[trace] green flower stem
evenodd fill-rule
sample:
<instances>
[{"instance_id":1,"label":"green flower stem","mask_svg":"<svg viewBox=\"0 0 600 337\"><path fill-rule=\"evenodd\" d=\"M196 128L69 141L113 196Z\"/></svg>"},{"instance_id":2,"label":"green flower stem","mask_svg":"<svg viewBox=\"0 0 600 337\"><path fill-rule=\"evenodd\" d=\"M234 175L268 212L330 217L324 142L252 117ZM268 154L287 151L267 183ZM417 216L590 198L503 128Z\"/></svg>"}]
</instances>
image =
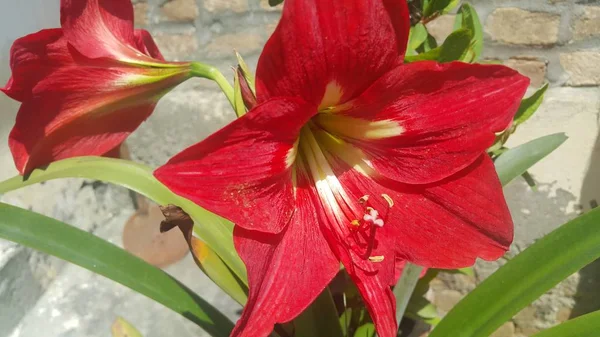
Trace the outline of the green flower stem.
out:
<instances>
[{"instance_id":1,"label":"green flower stem","mask_svg":"<svg viewBox=\"0 0 600 337\"><path fill-rule=\"evenodd\" d=\"M225 76L216 68L212 66L198 62L192 62L191 64L192 74L193 76L205 78L215 81L219 86L223 92L226 96L231 105L235 110L234 91L232 85L228 82Z\"/></svg>"},{"instance_id":2,"label":"green flower stem","mask_svg":"<svg viewBox=\"0 0 600 337\"><path fill-rule=\"evenodd\" d=\"M393 291L397 302L396 311L396 318L399 325L405 313L410 299L419 280L423 267L407 262L404 268L400 279Z\"/></svg>"}]
</instances>

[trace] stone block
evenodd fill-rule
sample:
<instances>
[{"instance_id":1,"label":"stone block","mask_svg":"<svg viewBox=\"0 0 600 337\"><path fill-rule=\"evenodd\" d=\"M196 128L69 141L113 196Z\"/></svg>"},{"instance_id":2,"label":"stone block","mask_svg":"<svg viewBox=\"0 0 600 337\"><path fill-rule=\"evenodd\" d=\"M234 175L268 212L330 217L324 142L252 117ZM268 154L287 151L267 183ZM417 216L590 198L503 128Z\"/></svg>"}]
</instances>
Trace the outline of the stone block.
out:
<instances>
[{"instance_id":1,"label":"stone block","mask_svg":"<svg viewBox=\"0 0 600 337\"><path fill-rule=\"evenodd\" d=\"M191 22L195 21L199 14L199 9L197 5L196 0L170 0L163 4L160 9L161 14L161 18L165 21L180 22Z\"/></svg>"},{"instance_id":2,"label":"stone block","mask_svg":"<svg viewBox=\"0 0 600 337\"><path fill-rule=\"evenodd\" d=\"M516 8L498 8L493 11L487 19L485 28L487 32L495 42L496 41L507 44L538 46L550 46L555 45L558 41L558 37L560 21L560 15L542 12L532 12Z\"/></svg>"},{"instance_id":3,"label":"stone block","mask_svg":"<svg viewBox=\"0 0 600 337\"><path fill-rule=\"evenodd\" d=\"M600 85L600 51L578 51L580 52L564 53L560 55L560 61L562 66L569 76L568 85L573 86L596 86Z\"/></svg>"},{"instance_id":4,"label":"stone block","mask_svg":"<svg viewBox=\"0 0 600 337\"><path fill-rule=\"evenodd\" d=\"M600 36L600 7L594 6L585 6L583 15L576 19L573 25L573 36L575 40L580 40L588 38Z\"/></svg>"},{"instance_id":5,"label":"stone block","mask_svg":"<svg viewBox=\"0 0 600 337\"><path fill-rule=\"evenodd\" d=\"M260 51L264 43L264 39L258 34L241 32L239 33L222 35L215 38L206 46L205 51L208 58L213 58L234 57L234 49L238 51L241 55L246 55Z\"/></svg>"},{"instance_id":6,"label":"stone block","mask_svg":"<svg viewBox=\"0 0 600 337\"><path fill-rule=\"evenodd\" d=\"M138 2L140 3L135 3L133 4L134 8L134 22L135 26L144 26L148 25L149 19L148 20L149 7L148 3L142 2Z\"/></svg>"},{"instance_id":7,"label":"stone block","mask_svg":"<svg viewBox=\"0 0 600 337\"><path fill-rule=\"evenodd\" d=\"M198 42L195 34L187 33L189 34L156 34L154 38L159 48L165 57L170 60L177 60L181 58L186 58L186 56L198 51Z\"/></svg>"},{"instance_id":8,"label":"stone block","mask_svg":"<svg viewBox=\"0 0 600 337\"><path fill-rule=\"evenodd\" d=\"M439 310L447 313L465 296L456 290L448 289L435 294L434 297L434 303Z\"/></svg>"},{"instance_id":9,"label":"stone block","mask_svg":"<svg viewBox=\"0 0 600 337\"><path fill-rule=\"evenodd\" d=\"M204 0L204 7L208 12L220 14L228 12L241 13L248 11L249 7L248 4L248 0Z\"/></svg>"},{"instance_id":10,"label":"stone block","mask_svg":"<svg viewBox=\"0 0 600 337\"><path fill-rule=\"evenodd\" d=\"M430 22L426 26L428 31L436 40L440 44L452 33L456 16L449 14L441 16Z\"/></svg>"},{"instance_id":11,"label":"stone block","mask_svg":"<svg viewBox=\"0 0 600 337\"><path fill-rule=\"evenodd\" d=\"M547 70L547 66L546 62L540 59L533 57L523 56L519 56L508 59L504 63L505 65L512 68L516 70L523 75L529 77L531 81L530 85L536 88L541 87L545 81Z\"/></svg>"},{"instance_id":12,"label":"stone block","mask_svg":"<svg viewBox=\"0 0 600 337\"><path fill-rule=\"evenodd\" d=\"M269 0L260 0L260 7L264 10L269 11L273 11L273 12L277 11L281 11L283 8L283 4L280 4L274 7L269 5Z\"/></svg>"},{"instance_id":13,"label":"stone block","mask_svg":"<svg viewBox=\"0 0 600 337\"><path fill-rule=\"evenodd\" d=\"M515 327L514 323L509 321L504 324L489 337L513 337L515 332Z\"/></svg>"}]
</instances>

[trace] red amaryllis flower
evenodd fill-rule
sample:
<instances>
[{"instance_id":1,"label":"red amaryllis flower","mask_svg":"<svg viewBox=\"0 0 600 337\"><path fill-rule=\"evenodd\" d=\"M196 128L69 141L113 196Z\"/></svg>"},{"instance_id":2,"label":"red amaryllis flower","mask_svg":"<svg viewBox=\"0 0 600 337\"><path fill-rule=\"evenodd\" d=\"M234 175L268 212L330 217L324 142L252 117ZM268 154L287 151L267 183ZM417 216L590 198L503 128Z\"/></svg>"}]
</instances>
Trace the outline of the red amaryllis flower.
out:
<instances>
[{"instance_id":1,"label":"red amaryllis flower","mask_svg":"<svg viewBox=\"0 0 600 337\"><path fill-rule=\"evenodd\" d=\"M381 337L396 336L395 304L392 289L396 261L406 260L425 267L454 268L472 265L477 257L493 261L504 254L512 241L513 226L492 161L485 152L499 132L508 126L528 85L528 79L504 66L425 62L402 64L410 25L406 0L352 0L344 1L286 0L282 19L260 57L257 73L257 107L200 143L183 151L155 172L156 177L175 192L235 222L234 238L236 247L248 270L250 292L248 302L232 336L267 336L275 323L293 320L324 289L343 263L362 295Z\"/></svg>"},{"instance_id":2,"label":"red amaryllis flower","mask_svg":"<svg viewBox=\"0 0 600 337\"><path fill-rule=\"evenodd\" d=\"M18 170L24 175L37 167L59 159L84 155L102 155L116 147L150 115L158 99L169 89L190 77L190 63L169 63L165 61L149 33L144 30L133 30L133 8L129 0L61 0L61 28L44 30L18 39L11 48L11 59L12 77L2 91L22 104L17 116L16 123L9 137L9 144Z\"/></svg>"}]
</instances>

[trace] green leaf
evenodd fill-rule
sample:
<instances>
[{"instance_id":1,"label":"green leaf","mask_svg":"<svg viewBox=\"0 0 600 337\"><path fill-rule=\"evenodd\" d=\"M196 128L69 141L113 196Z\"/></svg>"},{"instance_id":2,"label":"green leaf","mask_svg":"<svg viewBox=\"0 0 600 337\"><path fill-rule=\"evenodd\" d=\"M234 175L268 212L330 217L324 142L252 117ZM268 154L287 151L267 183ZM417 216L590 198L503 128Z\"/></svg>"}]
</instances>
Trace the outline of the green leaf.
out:
<instances>
[{"instance_id":1,"label":"green leaf","mask_svg":"<svg viewBox=\"0 0 600 337\"><path fill-rule=\"evenodd\" d=\"M273 7L278 5L284 2L282 1L284 0L269 0L268 2L271 7Z\"/></svg>"},{"instance_id":2,"label":"green leaf","mask_svg":"<svg viewBox=\"0 0 600 337\"><path fill-rule=\"evenodd\" d=\"M308 308L299 316L293 321L296 328L295 335L297 337L343 337L344 335L341 324L338 324L339 320L336 308L329 288L326 288Z\"/></svg>"},{"instance_id":3,"label":"green leaf","mask_svg":"<svg viewBox=\"0 0 600 337\"><path fill-rule=\"evenodd\" d=\"M463 28L455 31L449 35L442 45L438 61L442 63L454 61L460 61L469 62L472 56L470 49L474 34L471 30Z\"/></svg>"},{"instance_id":4,"label":"green leaf","mask_svg":"<svg viewBox=\"0 0 600 337\"><path fill-rule=\"evenodd\" d=\"M515 127L523 123L529 119L538 109L543 101L544 95L550 85L547 83L539 89L531 96L523 100L514 118L514 125Z\"/></svg>"},{"instance_id":5,"label":"green leaf","mask_svg":"<svg viewBox=\"0 0 600 337\"><path fill-rule=\"evenodd\" d=\"M464 61L467 62L474 62L479 59L483 51L484 42L483 29L477 13L471 5L465 3L460 7L455 23L455 27L467 29L471 31L473 35L472 36L471 43Z\"/></svg>"},{"instance_id":6,"label":"green leaf","mask_svg":"<svg viewBox=\"0 0 600 337\"><path fill-rule=\"evenodd\" d=\"M375 327L373 323L367 323L357 328L356 333L355 331L354 337L373 337L375 333Z\"/></svg>"},{"instance_id":7,"label":"green leaf","mask_svg":"<svg viewBox=\"0 0 600 337\"><path fill-rule=\"evenodd\" d=\"M419 318L424 319L430 319L438 317L438 313L436 307L426 299L420 296L417 298L412 298L408 305L406 313L408 314L412 314Z\"/></svg>"},{"instance_id":8,"label":"green leaf","mask_svg":"<svg viewBox=\"0 0 600 337\"><path fill-rule=\"evenodd\" d=\"M423 5L423 15L426 21L431 20L436 17L447 13L453 10L460 2L460 0L426 0Z\"/></svg>"},{"instance_id":9,"label":"green leaf","mask_svg":"<svg viewBox=\"0 0 600 337\"><path fill-rule=\"evenodd\" d=\"M577 271L600 257L600 209L595 209L569 222L538 241L508 262L476 288L451 310L433 331L429 337L487 337L508 320L533 301L560 282Z\"/></svg>"},{"instance_id":10,"label":"green leaf","mask_svg":"<svg viewBox=\"0 0 600 337\"><path fill-rule=\"evenodd\" d=\"M600 330L600 311L596 311L568 321L557 326L534 335L534 337L597 337Z\"/></svg>"},{"instance_id":11,"label":"green leaf","mask_svg":"<svg viewBox=\"0 0 600 337\"><path fill-rule=\"evenodd\" d=\"M35 249L60 258L113 280L160 303L187 318L215 337L227 337L233 328L233 323L215 308L168 274L136 257L118 247L91 234L58 221L29 211L5 204L0 203L0 237Z\"/></svg>"},{"instance_id":12,"label":"green leaf","mask_svg":"<svg viewBox=\"0 0 600 337\"><path fill-rule=\"evenodd\" d=\"M348 333L348 329L351 323L353 311L352 308L346 308L339 318L339 323L342 329L342 335L347 337Z\"/></svg>"},{"instance_id":13,"label":"green leaf","mask_svg":"<svg viewBox=\"0 0 600 337\"><path fill-rule=\"evenodd\" d=\"M420 48L422 48L424 49L420 52L427 52L434 49L438 47L437 40L432 35L428 33L427 37L423 44Z\"/></svg>"},{"instance_id":14,"label":"green leaf","mask_svg":"<svg viewBox=\"0 0 600 337\"><path fill-rule=\"evenodd\" d=\"M402 271L401 276L393 290L393 293L396 300L396 321L400 323L404 315L410 302L410 300L419 282L423 267L414 264L407 261Z\"/></svg>"},{"instance_id":15,"label":"green leaf","mask_svg":"<svg viewBox=\"0 0 600 337\"><path fill-rule=\"evenodd\" d=\"M408 50L413 51L417 49L420 46L426 41L428 37L428 33L426 28L422 23L418 23L413 27L411 28L409 36Z\"/></svg>"},{"instance_id":16,"label":"green leaf","mask_svg":"<svg viewBox=\"0 0 600 337\"><path fill-rule=\"evenodd\" d=\"M242 282L230 269L217 254L204 243L200 241L196 241L191 247L192 253L198 265L206 275L237 302L243 306L246 304L248 296L247 295L247 285Z\"/></svg>"},{"instance_id":17,"label":"green leaf","mask_svg":"<svg viewBox=\"0 0 600 337\"><path fill-rule=\"evenodd\" d=\"M464 275L472 277L475 277L475 273L473 267L468 267L464 268L456 269L456 271Z\"/></svg>"},{"instance_id":18,"label":"green leaf","mask_svg":"<svg viewBox=\"0 0 600 337\"><path fill-rule=\"evenodd\" d=\"M406 55L405 58L405 62L410 63L421 61L432 60L437 60L440 56L440 55L442 48L440 47L436 47L438 48L430 49L429 51L415 55Z\"/></svg>"},{"instance_id":19,"label":"green leaf","mask_svg":"<svg viewBox=\"0 0 600 337\"><path fill-rule=\"evenodd\" d=\"M125 160L99 157L77 157L59 161L49 164L46 168L34 170L27 178L17 176L0 183L0 194L45 181L62 178L84 178L98 180L122 186L145 196L161 205L173 204L179 206L192 217L195 223L194 230L201 240L207 243L223 260L240 279L247 283L245 267L235 250L232 238L233 224L226 220L198 206L192 202L173 193L153 176L152 169L144 165Z\"/></svg>"},{"instance_id":20,"label":"green leaf","mask_svg":"<svg viewBox=\"0 0 600 337\"><path fill-rule=\"evenodd\" d=\"M119 317L113 324L111 328L112 337L143 337L141 333L131 324L123 318Z\"/></svg>"},{"instance_id":21,"label":"green leaf","mask_svg":"<svg viewBox=\"0 0 600 337\"><path fill-rule=\"evenodd\" d=\"M457 61L455 60L463 61L467 60L469 57L471 41L474 33L467 29L459 29L448 36L442 45L438 47L417 55L407 55L404 60L409 63L426 60L434 60L442 63L446 62Z\"/></svg>"},{"instance_id":22,"label":"green leaf","mask_svg":"<svg viewBox=\"0 0 600 337\"><path fill-rule=\"evenodd\" d=\"M496 170L503 186L504 186L517 177L519 177L535 164L558 148L563 143L568 139L564 133L558 133L539 138L519 146L508 150L502 153L495 161Z\"/></svg>"}]
</instances>

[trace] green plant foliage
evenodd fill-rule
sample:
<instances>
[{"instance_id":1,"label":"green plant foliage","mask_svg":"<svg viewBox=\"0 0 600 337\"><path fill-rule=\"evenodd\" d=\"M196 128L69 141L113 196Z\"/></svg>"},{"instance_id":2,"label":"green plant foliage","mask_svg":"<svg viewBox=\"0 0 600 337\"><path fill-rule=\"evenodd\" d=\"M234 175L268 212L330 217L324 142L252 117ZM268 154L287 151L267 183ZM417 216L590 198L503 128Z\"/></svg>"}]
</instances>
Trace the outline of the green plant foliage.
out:
<instances>
[{"instance_id":1,"label":"green plant foliage","mask_svg":"<svg viewBox=\"0 0 600 337\"><path fill-rule=\"evenodd\" d=\"M464 58L464 62L474 62L478 61L483 51L484 42L483 29L476 11L470 4L465 3L460 7L455 20L455 29L469 29L472 33L471 43Z\"/></svg>"},{"instance_id":2,"label":"green plant foliage","mask_svg":"<svg viewBox=\"0 0 600 337\"><path fill-rule=\"evenodd\" d=\"M599 335L600 327L600 311L595 311L595 312L587 314L566 322L537 334L533 337L596 337Z\"/></svg>"},{"instance_id":3,"label":"green plant foliage","mask_svg":"<svg viewBox=\"0 0 600 337\"><path fill-rule=\"evenodd\" d=\"M246 304L248 296L247 297L248 290L247 285L240 280L230 269L216 253L205 244L200 242L191 249L197 264L208 277L242 306Z\"/></svg>"},{"instance_id":4,"label":"green plant foliage","mask_svg":"<svg viewBox=\"0 0 600 337\"><path fill-rule=\"evenodd\" d=\"M213 337L227 337L233 328L233 323L215 308L165 272L149 264L114 245L91 234L58 221L20 208L0 203L0 237L35 249L60 258L113 280L162 304L187 318L201 327Z\"/></svg>"},{"instance_id":5,"label":"green plant foliage","mask_svg":"<svg viewBox=\"0 0 600 337\"><path fill-rule=\"evenodd\" d=\"M431 333L429 337L486 337L526 306L567 277L600 257L600 207L569 222L541 239L507 263L487 279L468 295L453 309L445 317Z\"/></svg>"},{"instance_id":6,"label":"green plant foliage","mask_svg":"<svg viewBox=\"0 0 600 337\"><path fill-rule=\"evenodd\" d=\"M373 323L366 323L366 324L359 326L354 335L354 337L373 337L375 334L375 327Z\"/></svg>"},{"instance_id":7,"label":"green plant foliage","mask_svg":"<svg viewBox=\"0 0 600 337\"><path fill-rule=\"evenodd\" d=\"M411 28L409 36L409 40L407 50L414 54L419 47L425 43L429 35L427 30L422 23L418 23L418 24L412 27Z\"/></svg>"},{"instance_id":8,"label":"green plant foliage","mask_svg":"<svg viewBox=\"0 0 600 337\"><path fill-rule=\"evenodd\" d=\"M528 169L551 153L567 140L565 133L558 133L539 138L514 148L504 151L495 160L495 167L501 182L504 185L508 184L509 182L525 173Z\"/></svg>"},{"instance_id":9,"label":"green plant foliage","mask_svg":"<svg viewBox=\"0 0 600 337\"><path fill-rule=\"evenodd\" d=\"M542 103L545 93L549 86L548 82L539 89L532 95L529 97L524 99L521 104L514 118L514 122L513 127L516 127L521 124L528 120L538 109Z\"/></svg>"},{"instance_id":10,"label":"green plant foliage","mask_svg":"<svg viewBox=\"0 0 600 337\"><path fill-rule=\"evenodd\" d=\"M308 308L299 316L294 321L294 325L296 328L294 336L297 337L341 337L345 336L344 331L341 324L338 324L339 320L333 299L331 293L327 287Z\"/></svg>"},{"instance_id":11,"label":"green plant foliage","mask_svg":"<svg viewBox=\"0 0 600 337\"><path fill-rule=\"evenodd\" d=\"M441 46L438 47L417 55L407 55L404 60L408 63L427 60L433 60L442 63L457 61L463 61L465 62L471 59L472 52L470 51L473 34L469 29L459 29L450 34Z\"/></svg>"},{"instance_id":12,"label":"green plant foliage","mask_svg":"<svg viewBox=\"0 0 600 337\"><path fill-rule=\"evenodd\" d=\"M454 9L460 2L460 0L423 0L423 13L424 21L429 21L441 15L448 13Z\"/></svg>"},{"instance_id":13,"label":"green plant foliage","mask_svg":"<svg viewBox=\"0 0 600 337\"><path fill-rule=\"evenodd\" d=\"M125 160L99 157L76 157L55 162L42 169L36 169L27 177L17 176L6 181L0 182L0 193L4 193L38 183L59 178L84 178L104 181L127 188L145 196L161 205L173 204L179 206L192 217L195 223L194 231L199 238L215 251L240 280L246 283L247 279L244 265L234 249L232 237L233 224L226 220L203 209L192 202L176 195L154 178L151 167Z\"/></svg>"}]
</instances>

